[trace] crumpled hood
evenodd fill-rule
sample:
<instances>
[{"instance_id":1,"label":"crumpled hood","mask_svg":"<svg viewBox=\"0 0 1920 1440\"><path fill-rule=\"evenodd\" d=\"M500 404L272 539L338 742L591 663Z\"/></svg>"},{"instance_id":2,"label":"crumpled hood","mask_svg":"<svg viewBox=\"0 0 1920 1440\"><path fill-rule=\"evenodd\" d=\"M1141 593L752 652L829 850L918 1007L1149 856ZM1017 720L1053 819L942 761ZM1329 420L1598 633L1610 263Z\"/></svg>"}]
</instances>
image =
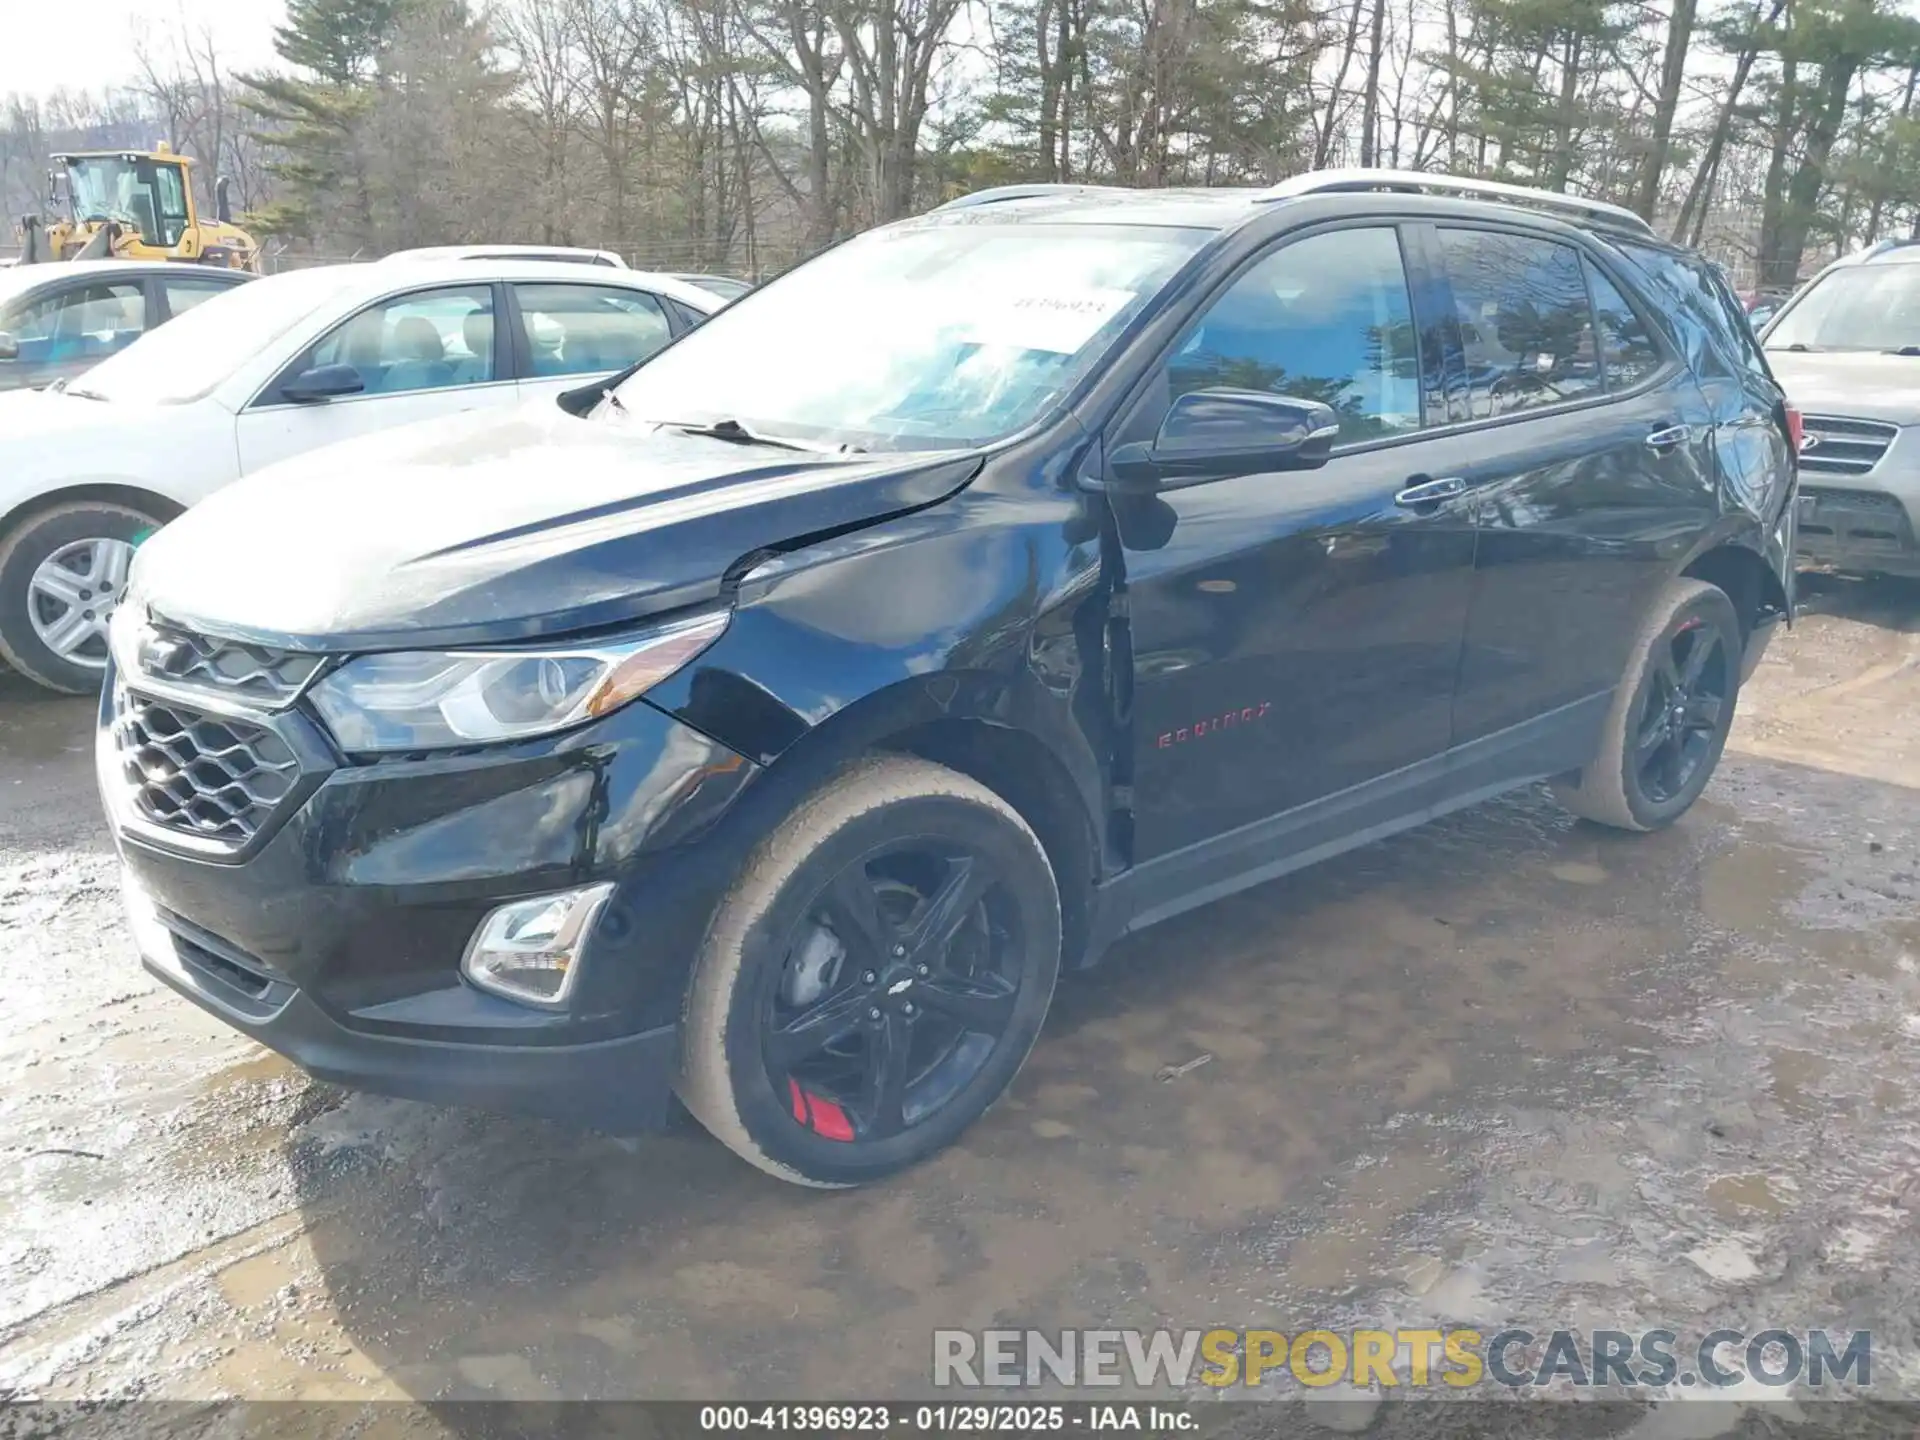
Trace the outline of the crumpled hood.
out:
<instances>
[{"instance_id":1,"label":"crumpled hood","mask_svg":"<svg viewBox=\"0 0 1920 1440\"><path fill-rule=\"evenodd\" d=\"M1794 352L1767 351L1767 362L1787 393L1790 402L1803 413L1876 419L1900 425L1920 424L1920 357L1848 352Z\"/></svg>"},{"instance_id":2,"label":"crumpled hood","mask_svg":"<svg viewBox=\"0 0 1920 1440\"><path fill-rule=\"evenodd\" d=\"M819 456L682 434L616 418L576 419L548 403L406 427L315 451L227 487L158 533L139 550L129 594L158 617L203 632L285 648L350 650L493 643L613 624L718 596L726 573L747 557L811 534L866 523L938 500L964 486L978 468L974 453Z\"/></svg>"}]
</instances>

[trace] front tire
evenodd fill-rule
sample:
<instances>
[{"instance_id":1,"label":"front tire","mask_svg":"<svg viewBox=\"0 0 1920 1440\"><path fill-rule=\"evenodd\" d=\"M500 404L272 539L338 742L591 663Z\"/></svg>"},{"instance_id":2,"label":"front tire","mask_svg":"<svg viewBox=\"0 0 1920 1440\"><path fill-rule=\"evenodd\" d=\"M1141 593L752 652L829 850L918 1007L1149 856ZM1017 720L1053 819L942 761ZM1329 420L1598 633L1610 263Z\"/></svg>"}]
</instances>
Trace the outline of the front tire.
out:
<instances>
[{"instance_id":1,"label":"front tire","mask_svg":"<svg viewBox=\"0 0 1920 1440\"><path fill-rule=\"evenodd\" d=\"M1555 797L1576 816L1615 828L1646 832L1669 825L1690 808L1711 778L1731 728L1741 679L1743 632L1731 600L1721 589L1697 579L1675 580L1660 597L1634 648L1606 719L1593 760L1580 773L1578 783L1554 782Z\"/></svg>"},{"instance_id":2,"label":"front tire","mask_svg":"<svg viewBox=\"0 0 1920 1440\"><path fill-rule=\"evenodd\" d=\"M716 912L690 984L684 1018L681 1099L709 1131L749 1162L784 1180L827 1188L858 1185L908 1167L950 1144L1000 1096L1030 1052L1050 1003L1061 956L1060 902L1047 852L1018 813L988 787L944 767L912 757L882 757L854 764L812 795L760 844Z\"/></svg>"},{"instance_id":3,"label":"front tire","mask_svg":"<svg viewBox=\"0 0 1920 1440\"><path fill-rule=\"evenodd\" d=\"M28 517L0 543L0 660L45 688L71 694L98 693L105 674L107 619L120 600L135 546L163 522L130 508L106 502L84 501L55 505Z\"/></svg>"}]
</instances>

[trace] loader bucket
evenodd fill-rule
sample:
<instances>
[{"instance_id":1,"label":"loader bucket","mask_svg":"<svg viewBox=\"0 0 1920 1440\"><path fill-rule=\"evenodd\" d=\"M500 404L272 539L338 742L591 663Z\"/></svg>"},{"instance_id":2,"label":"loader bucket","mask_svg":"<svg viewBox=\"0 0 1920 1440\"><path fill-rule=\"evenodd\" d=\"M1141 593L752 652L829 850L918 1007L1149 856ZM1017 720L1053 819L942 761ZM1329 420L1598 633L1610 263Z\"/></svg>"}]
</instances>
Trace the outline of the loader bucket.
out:
<instances>
[{"instance_id":1,"label":"loader bucket","mask_svg":"<svg viewBox=\"0 0 1920 1440\"><path fill-rule=\"evenodd\" d=\"M117 228L111 221L100 227L79 251L71 258L82 261L87 260L109 259L113 257L113 242L117 234Z\"/></svg>"}]
</instances>

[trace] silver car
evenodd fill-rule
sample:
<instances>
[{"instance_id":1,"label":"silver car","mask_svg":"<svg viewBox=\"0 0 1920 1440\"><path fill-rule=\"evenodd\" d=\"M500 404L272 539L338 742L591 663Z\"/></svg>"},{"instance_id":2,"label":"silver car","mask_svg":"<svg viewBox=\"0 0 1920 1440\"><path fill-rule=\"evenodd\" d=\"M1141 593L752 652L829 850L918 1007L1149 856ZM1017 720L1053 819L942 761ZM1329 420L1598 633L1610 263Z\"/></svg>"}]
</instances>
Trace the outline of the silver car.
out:
<instances>
[{"instance_id":1,"label":"silver car","mask_svg":"<svg viewBox=\"0 0 1920 1440\"><path fill-rule=\"evenodd\" d=\"M1920 517L1920 241L1888 241L1826 267L1780 311L1762 333L1768 362L1803 417L1799 551L1801 559L1850 571L1920 577L1920 547L1916 546L1916 517Z\"/></svg>"}]
</instances>

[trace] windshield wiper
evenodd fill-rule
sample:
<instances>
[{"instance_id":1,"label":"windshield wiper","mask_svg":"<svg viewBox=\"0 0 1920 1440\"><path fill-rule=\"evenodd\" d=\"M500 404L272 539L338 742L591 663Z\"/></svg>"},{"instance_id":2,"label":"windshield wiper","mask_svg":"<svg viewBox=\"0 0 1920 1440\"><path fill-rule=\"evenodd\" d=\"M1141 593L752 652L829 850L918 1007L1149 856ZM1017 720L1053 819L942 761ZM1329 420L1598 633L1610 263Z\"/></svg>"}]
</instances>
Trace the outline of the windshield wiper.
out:
<instances>
[{"instance_id":1,"label":"windshield wiper","mask_svg":"<svg viewBox=\"0 0 1920 1440\"><path fill-rule=\"evenodd\" d=\"M60 393L79 398L97 401L107 401L109 397L97 391L82 387L75 387L68 385L61 388Z\"/></svg>"},{"instance_id":2,"label":"windshield wiper","mask_svg":"<svg viewBox=\"0 0 1920 1440\"><path fill-rule=\"evenodd\" d=\"M1920 344L1908 344L1899 347L1887 349L1884 353L1892 355L1912 357L1920 357Z\"/></svg>"},{"instance_id":3,"label":"windshield wiper","mask_svg":"<svg viewBox=\"0 0 1920 1440\"><path fill-rule=\"evenodd\" d=\"M1803 342L1794 342L1781 347L1767 347L1771 348L1780 348L1790 352L1811 353L1818 353L1820 348Z\"/></svg>"},{"instance_id":4,"label":"windshield wiper","mask_svg":"<svg viewBox=\"0 0 1920 1440\"><path fill-rule=\"evenodd\" d=\"M729 417L706 423L672 421L656 422L686 434L708 437L739 444L752 444L806 453L827 454L846 453L850 447L817 445L784 438L774 437L752 430L737 419Z\"/></svg>"}]
</instances>

